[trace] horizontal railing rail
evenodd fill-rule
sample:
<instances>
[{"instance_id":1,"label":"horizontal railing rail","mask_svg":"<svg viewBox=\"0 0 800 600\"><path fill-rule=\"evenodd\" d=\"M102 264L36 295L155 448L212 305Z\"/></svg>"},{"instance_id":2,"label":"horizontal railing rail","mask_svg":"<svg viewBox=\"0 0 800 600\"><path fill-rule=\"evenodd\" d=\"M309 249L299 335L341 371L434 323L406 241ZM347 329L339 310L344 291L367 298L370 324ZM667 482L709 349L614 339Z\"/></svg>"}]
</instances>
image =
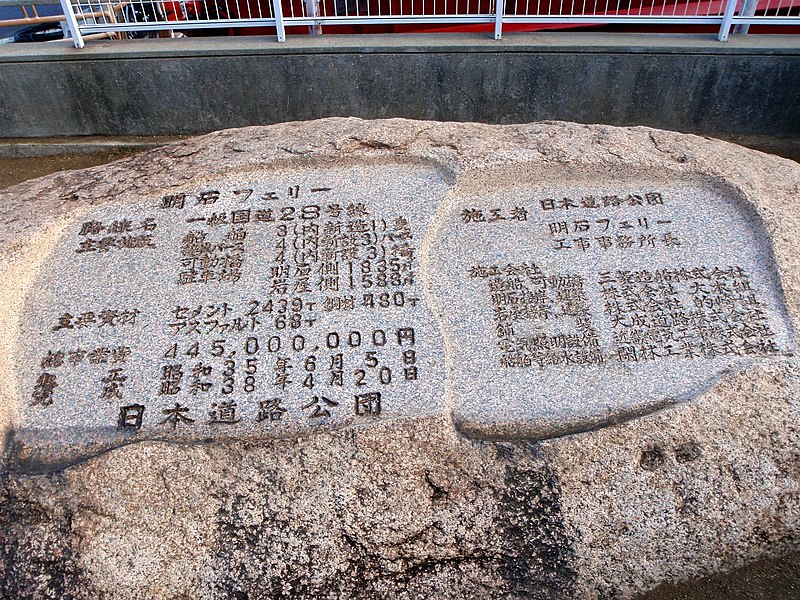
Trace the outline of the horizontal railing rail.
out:
<instances>
[{"instance_id":1,"label":"horizontal railing rail","mask_svg":"<svg viewBox=\"0 0 800 600\"><path fill-rule=\"evenodd\" d=\"M323 26L393 25L400 26L432 25L455 26L493 24L495 39L501 39L504 25L555 25L588 26L609 24L664 25L710 25L719 27L718 39L725 42L733 26L736 33L746 33L750 25L800 25L800 0L601 0L126 0L115 4L94 0L60 0L75 47L83 47L87 35L115 33L120 37L146 37L173 30L251 28L274 28L278 41L284 41L288 27L308 27L311 33L321 33Z\"/></svg>"}]
</instances>

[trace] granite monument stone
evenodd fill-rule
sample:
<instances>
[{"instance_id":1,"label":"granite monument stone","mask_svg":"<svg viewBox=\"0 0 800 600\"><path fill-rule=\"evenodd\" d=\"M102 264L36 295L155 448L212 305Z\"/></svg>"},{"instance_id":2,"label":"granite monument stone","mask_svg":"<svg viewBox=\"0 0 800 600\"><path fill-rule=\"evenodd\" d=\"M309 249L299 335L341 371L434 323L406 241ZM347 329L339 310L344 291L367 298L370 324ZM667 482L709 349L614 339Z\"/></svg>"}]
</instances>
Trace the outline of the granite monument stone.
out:
<instances>
[{"instance_id":1,"label":"granite monument stone","mask_svg":"<svg viewBox=\"0 0 800 600\"><path fill-rule=\"evenodd\" d=\"M4 596L85 598L448 597L628 597L656 586L796 549L800 530L795 329L800 309L797 240L799 165L718 141L653 130L555 123L509 126L333 119L218 132L89 170L46 177L0 192L3 285L0 376L6 454L1 551Z\"/></svg>"}]
</instances>

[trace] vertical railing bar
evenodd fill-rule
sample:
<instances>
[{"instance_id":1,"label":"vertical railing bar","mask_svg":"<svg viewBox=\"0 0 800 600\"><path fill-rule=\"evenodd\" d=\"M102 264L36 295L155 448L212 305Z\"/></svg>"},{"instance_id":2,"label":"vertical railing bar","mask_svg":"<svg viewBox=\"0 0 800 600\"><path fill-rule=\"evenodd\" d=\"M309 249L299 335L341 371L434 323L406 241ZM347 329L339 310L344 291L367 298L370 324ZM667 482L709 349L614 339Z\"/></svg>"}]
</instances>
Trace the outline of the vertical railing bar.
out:
<instances>
[{"instance_id":1,"label":"vertical railing bar","mask_svg":"<svg viewBox=\"0 0 800 600\"><path fill-rule=\"evenodd\" d=\"M281 0L272 0L276 28L277 42L285 42L286 37L285 34L285 29L283 19L283 12Z\"/></svg>"},{"instance_id":2,"label":"vertical railing bar","mask_svg":"<svg viewBox=\"0 0 800 600\"><path fill-rule=\"evenodd\" d=\"M739 14L739 16L752 17L756 12L758 0L743 0L743 4ZM738 34L745 34L749 33L750 23L744 23L738 24L733 28L733 33ZM779 10L783 0L779 0L778 9ZM765 15L769 9L769 2L765 11Z\"/></svg>"},{"instance_id":3,"label":"vertical railing bar","mask_svg":"<svg viewBox=\"0 0 800 600\"><path fill-rule=\"evenodd\" d=\"M494 40L500 40L502 37L502 19L504 11L504 0L496 0L495 15Z\"/></svg>"},{"instance_id":4,"label":"vertical railing bar","mask_svg":"<svg viewBox=\"0 0 800 600\"><path fill-rule=\"evenodd\" d=\"M722 42L727 41L729 34L732 20L739 0L727 0L726 8L718 36L718 40Z\"/></svg>"},{"instance_id":5,"label":"vertical railing bar","mask_svg":"<svg viewBox=\"0 0 800 600\"><path fill-rule=\"evenodd\" d=\"M116 17L114 9L110 1L105 6L105 11L107 12L108 16L107 20L112 24L116 23ZM119 34L115 34L115 38L119 39L118 38Z\"/></svg>"},{"instance_id":6,"label":"vertical railing bar","mask_svg":"<svg viewBox=\"0 0 800 600\"><path fill-rule=\"evenodd\" d=\"M66 18L67 26L73 38L73 43L76 48L82 48L85 46L85 42L80 31L71 1L72 0L59 0Z\"/></svg>"},{"instance_id":7,"label":"vertical railing bar","mask_svg":"<svg viewBox=\"0 0 800 600\"><path fill-rule=\"evenodd\" d=\"M305 0L304 10L307 17L319 18L320 14L319 9L319 4L320 0ZM308 26L309 35L320 35L322 32L321 25L315 23Z\"/></svg>"},{"instance_id":8,"label":"vertical railing bar","mask_svg":"<svg viewBox=\"0 0 800 600\"><path fill-rule=\"evenodd\" d=\"M218 0L211 0L214 4L214 11L215 17L218 21L220 19L219 8ZM225 10L227 18L231 18L231 13L229 4L228 0L224 0L225 6Z\"/></svg>"}]
</instances>

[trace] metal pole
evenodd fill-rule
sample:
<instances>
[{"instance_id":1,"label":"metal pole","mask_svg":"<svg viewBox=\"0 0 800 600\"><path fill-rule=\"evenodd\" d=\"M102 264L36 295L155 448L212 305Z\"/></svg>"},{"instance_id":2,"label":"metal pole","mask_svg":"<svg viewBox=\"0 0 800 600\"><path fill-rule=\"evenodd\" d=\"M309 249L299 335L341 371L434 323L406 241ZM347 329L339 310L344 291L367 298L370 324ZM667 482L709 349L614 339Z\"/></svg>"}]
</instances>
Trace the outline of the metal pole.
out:
<instances>
[{"instance_id":1,"label":"metal pole","mask_svg":"<svg viewBox=\"0 0 800 600\"><path fill-rule=\"evenodd\" d=\"M757 6L757 0L745 0L739 16L754 16ZM734 34L748 34L750 25L748 22L744 24L738 24L734 26L733 31Z\"/></svg>"},{"instance_id":2,"label":"metal pole","mask_svg":"<svg viewBox=\"0 0 800 600\"><path fill-rule=\"evenodd\" d=\"M504 0L496 0L495 28L494 35L494 39L499 41L502 37L502 19L504 11Z\"/></svg>"},{"instance_id":3,"label":"metal pole","mask_svg":"<svg viewBox=\"0 0 800 600\"><path fill-rule=\"evenodd\" d=\"M319 0L305 0L306 12L306 16L313 17L319 17L320 15ZM309 26L309 35L322 35L322 26L318 23Z\"/></svg>"},{"instance_id":4,"label":"metal pole","mask_svg":"<svg viewBox=\"0 0 800 600\"><path fill-rule=\"evenodd\" d=\"M286 39L281 0L273 0L273 7L275 18L277 38L277 42L285 42Z\"/></svg>"},{"instance_id":5,"label":"metal pole","mask_svg":"<svg viewBox=\"0 0 800 600\"><path fill-rule=\"evenodd\" d=\"M74 11L71 0L59 0L66 19L67 26L72 36L76 48L82 48L85 46L85 42L81 34Z\"/></svg>"},{"instance_id":6,"label":"metal pole","mask_svg":"<svg viewBox=\"0 0 800 600\"><path fill-rule=\"evenodd\" d=\"M727 41L730 32L731 22L736 10L739 0L727 0L726 7L721 27L718 36L718 40L722 42Z\"/></svg>"}]
</instances>

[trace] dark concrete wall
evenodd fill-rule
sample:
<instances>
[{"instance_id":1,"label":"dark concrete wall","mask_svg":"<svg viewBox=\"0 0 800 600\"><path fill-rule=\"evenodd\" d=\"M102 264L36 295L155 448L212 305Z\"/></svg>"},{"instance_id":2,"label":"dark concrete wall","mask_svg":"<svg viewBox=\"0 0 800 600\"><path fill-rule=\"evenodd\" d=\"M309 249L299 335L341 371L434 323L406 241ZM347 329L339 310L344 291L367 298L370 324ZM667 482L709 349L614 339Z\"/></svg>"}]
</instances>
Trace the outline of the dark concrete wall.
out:
<instances>
[{"instance_id":1,"label":"dark concrete wall","mask_svg":"<svg viewBox=\"0 0 800 600\"><path fill-rule=\"evenodd\" d=\"M638 124L689 132L800 136L800 36L741 36L723 44L708 36L590 34L521 34L496 42L480 36L295 37L280 45L271 38L219 38L92 43L80 51L63 44L41 46L15 45L0 47L0 138L91 135L172 135L200 133L230 127L332 116L391 117L507 123L552 119L620 125Z\"/></svg>"}]
</instances>

